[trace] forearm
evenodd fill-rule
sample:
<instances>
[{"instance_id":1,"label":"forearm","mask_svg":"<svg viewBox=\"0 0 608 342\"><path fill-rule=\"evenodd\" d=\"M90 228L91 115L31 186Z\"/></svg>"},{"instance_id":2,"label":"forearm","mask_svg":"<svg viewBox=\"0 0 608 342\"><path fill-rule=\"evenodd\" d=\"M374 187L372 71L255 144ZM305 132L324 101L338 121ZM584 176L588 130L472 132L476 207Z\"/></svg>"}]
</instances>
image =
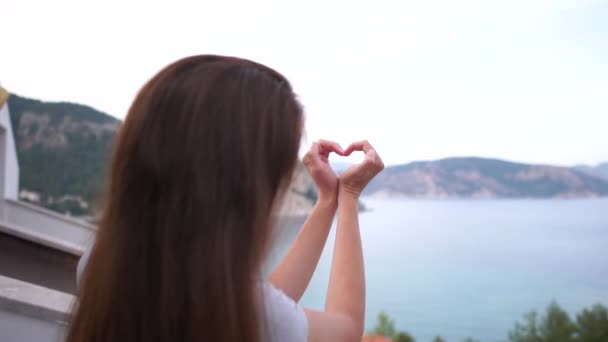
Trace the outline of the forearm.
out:
<instances>
[{"instance_id":1,"label":"forearm","mask_svg":"<svg viewBox=\"0 0 608 342\"><path fill-rule=\"evenodd\" d=\"M276 287L280 289L291 298L295 301L299 301L308 285L317 265L329 233L333 219L335 215L337 204L335 198L327 197L320 197L309 216L302 227L294 243L289 250L287 254L271 274L268 280Z\"/></svg>"},{"instance_id":2,"label":"forearm","mask_svg":"<svg viewBox=\"0 0 608 342\"><path fill-rule=\"evenodd\" d=\"M341 190L338 201L338 222L331 273L326 302L326 312L343 314L351 319L355 329L359 332L363 332L365 305L365 281L363 257L358 218L358 198L354 195Z\"/></svg>"}]
</instances>

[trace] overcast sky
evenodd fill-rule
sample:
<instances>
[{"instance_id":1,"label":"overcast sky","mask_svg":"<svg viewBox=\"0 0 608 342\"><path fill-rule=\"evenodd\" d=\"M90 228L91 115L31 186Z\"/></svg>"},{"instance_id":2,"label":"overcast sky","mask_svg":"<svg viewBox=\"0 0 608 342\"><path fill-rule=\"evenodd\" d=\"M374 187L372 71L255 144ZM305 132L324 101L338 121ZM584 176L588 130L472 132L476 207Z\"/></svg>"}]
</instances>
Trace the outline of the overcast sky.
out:
<instances>
[{"instance_id":1,"label":"overcast sky","mask_svg":"<svg viewBox=\"0 0 608 342\"><path fill-rule=\"evenodd\" d=\"M2 42L0 49L0 82L8 90L27 97L84 103L122 119L137 91L157 70L183 56L206 53L234 55L265 63L289 77L307 110L307 142L320 138L333 139L345 145L354 140L369 139L388 164L453 156L482 156L529 162L560 164L595 163L608 160L608 0L536 0L350 1L166 1L99 1L93 5L86 1L55 1L6 0L0 7Z\"/></svg>"}]
</instances>

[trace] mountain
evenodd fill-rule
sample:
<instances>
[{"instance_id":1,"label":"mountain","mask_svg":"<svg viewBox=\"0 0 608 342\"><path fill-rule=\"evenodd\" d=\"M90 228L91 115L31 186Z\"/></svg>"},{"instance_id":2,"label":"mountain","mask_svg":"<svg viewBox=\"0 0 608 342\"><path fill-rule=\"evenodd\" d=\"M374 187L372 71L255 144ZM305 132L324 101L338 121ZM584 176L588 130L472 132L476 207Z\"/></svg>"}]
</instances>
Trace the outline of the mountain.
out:
<instances>
[{"instance_id":1,"label":"mountain","mask_svg":"<svg viewBox=\"0 0 608 342\"><path fill-rule=\"evenodd\" d=\"M16 144L20 168L20 198L58 212L87 217L95 215L98 210L96 206L99 196L104 173L107 168L109 150L121 122L109 115L87 106L65 102L43 102L11 94L8 99L8 103ZM298 164L294 177L294 181L286 199L287 205L282 210L283 215L304 215L311 209L316 197L312 180L303 166Z\"/></svg>"},{"instance_id":2,"label":"mountain","mask_svg":"<svg viewBox=\"0 0 608 342\"><path fill-rule=\"evenodd\" d=\"M92 216L98 211L95 205L98 197L110 147L121 121L87 106L65 102L52 103L29 99L12 94L8 99L20 168L20 198L59 212L79 216ZM608 163L586 169L523 164L493 159L473 158L450 158L434 161L424 161L388 167L369 184L365 195L425 198L520 198L587 197L608 196L608 181L597 177L599 173L608 171ZM299 162L291 186L285 198L281 213L288 216L306 215L317 200L313 182L303 165ZM347 163L331 163L338 172L351 165Z\"/></svg>"},{"instance_id":3,"label":"mountain","mask_svg":"<svg viewBox=\"0 0 608 342\"><path fill-rule=\"evenodd\" d=\"M583 172L592 176L608 180L608 162L604 162L595 166L582 165L578 165L573 168L577 170Z\"/></svg>"},{"instance_id":4,"label":"mountain","mask_svg":"<svg viewBox=\"0 0 608 342\"><path fill-rule=\"evenodd\" d=\"M107 166L106 161L111 143L120 124L119 120L87 106L65 102L51 103L25 98L11 93L8 100L11 122L15 137L20 170L20 197L53 210L78 216L92 214L94 210L92 207L98 196L103 173Z\"/></svg>"},{"instance_id":5,"label":"mountain","mask_svg":"<svg viewBox=\"0 0 608 342\"><path fill-rule=\"evenodd\" d=\"M572 168L517 163L494 159L468 157L466 158L450 158L433 161L422 161L396 166L388 167L369 184L364 193L369 196L428 198L578 198L608 196L608 181L594 177Z\"/></svg>"}]
</instances>

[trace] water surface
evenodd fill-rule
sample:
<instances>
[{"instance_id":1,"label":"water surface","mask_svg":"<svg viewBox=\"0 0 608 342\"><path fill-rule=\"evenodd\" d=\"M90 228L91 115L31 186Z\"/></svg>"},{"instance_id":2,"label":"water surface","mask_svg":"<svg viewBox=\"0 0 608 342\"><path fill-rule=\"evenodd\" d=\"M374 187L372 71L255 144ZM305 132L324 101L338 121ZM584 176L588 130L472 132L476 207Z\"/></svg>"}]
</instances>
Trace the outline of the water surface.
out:
<instances>
[{"instance_id":1,"label":"water surface","mask_svg":"<svg viewBox=\"0 0 608 342\"><path fill-rule=\"evenodd\" d=\"M394 319L398 329L410 332L419 341L429 341L438 334L450 341L459 341L469 336L485 341L505 340L515 321L532 309L542 310L553 300L572 313L598 302L608 305L608 199L590 200L500 200L486 201L468 200L448 201L363 199L371 211L359 216L365 261L367 294L366 329L372 329L379 310L384 310ZM323 309L332 256L334 226L315 274L301 302L304 306ZM294 239L301 224L300 220L283 221L283 229L277 238L276 248L271 255L271 263L276 263Z\"/></svg>"}]
</instances>

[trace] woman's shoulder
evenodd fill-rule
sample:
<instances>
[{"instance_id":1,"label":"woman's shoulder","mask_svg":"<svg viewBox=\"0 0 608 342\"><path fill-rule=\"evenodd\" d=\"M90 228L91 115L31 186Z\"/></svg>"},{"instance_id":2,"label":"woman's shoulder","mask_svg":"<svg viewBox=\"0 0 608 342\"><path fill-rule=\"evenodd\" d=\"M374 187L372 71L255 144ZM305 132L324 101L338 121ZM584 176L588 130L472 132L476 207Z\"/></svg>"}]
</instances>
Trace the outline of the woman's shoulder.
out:
<instances>
[{"instance_id":1,"label":"woman's shoulder","mask_svg":"<svg viewBox=\"0 0 608 342\"><path fill-rule=\"evenodd\" d=\"M263 311L265 314L266 328L270 337L270 341L276 342L283 341L306 342L308 335L308 323L306 315L303 308L297 303L283 292L268 282L262 281L260 284Z\"/></svg>"}]
</instances>

